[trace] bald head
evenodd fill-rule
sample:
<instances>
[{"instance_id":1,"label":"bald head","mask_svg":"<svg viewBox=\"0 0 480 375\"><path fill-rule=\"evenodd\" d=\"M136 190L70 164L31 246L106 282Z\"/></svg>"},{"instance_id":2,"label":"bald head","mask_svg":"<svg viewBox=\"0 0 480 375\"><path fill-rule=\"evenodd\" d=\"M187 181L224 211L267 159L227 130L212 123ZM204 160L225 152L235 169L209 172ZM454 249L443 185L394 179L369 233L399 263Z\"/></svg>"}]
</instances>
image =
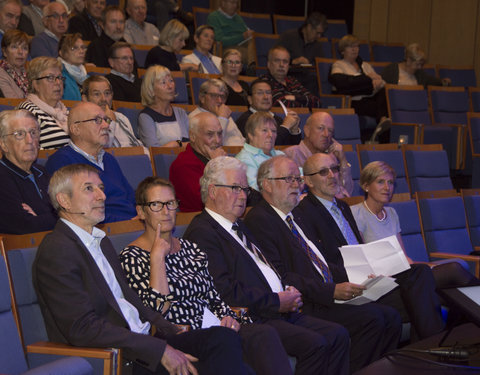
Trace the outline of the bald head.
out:
<instances>
[{"instance_id":1,"label":"bald head","mask_svg":"<svg viewBox=\"0 0 480 375\"><path fill-rule=\"evenodd\" d=\"M315 112L308 118L304 127L304 142L312 153L326 152L332 143L334 132L334 121L331 115L326 112Z\"/></svg>"},{"instance_id":2,"label":"bald head","mask_svg":"<svg viewBox=\"0 0 480 375\"><path fill-rule=\"evenodd\" d=\"M222 133L223 135L221 124L216 116L209 112L202 112L190 119L189 128L189 135L192 148L199 153L209 159L212 151L222 146L223 142Z\"/></svg>"},{"instance_id":3,"label":"bald head","mask_svg":"<svg viewBox=\"0 0 480 375\"><path fill-rule=\"evenodd\" d=\"M325 199L331 201L333 200L339 188L339 162L333 154L317 153L308 158L305 163L303 169L306 183L312 193L317 196Z\"/></svg>"}]
</instances>

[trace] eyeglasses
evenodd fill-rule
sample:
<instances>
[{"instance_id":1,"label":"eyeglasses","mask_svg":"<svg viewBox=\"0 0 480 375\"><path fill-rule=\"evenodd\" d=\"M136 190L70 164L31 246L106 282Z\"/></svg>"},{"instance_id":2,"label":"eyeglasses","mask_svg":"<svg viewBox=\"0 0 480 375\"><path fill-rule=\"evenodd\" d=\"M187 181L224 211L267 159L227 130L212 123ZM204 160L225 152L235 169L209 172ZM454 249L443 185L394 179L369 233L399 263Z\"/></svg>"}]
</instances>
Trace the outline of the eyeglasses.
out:
<instances>
[{"instance_id":1,"label":"eyeglasses","mask_svg":"<svg viewBox=\"0 0 480 375\"><path fill-rule=\"evenodd\" d=\"M294 182L294 181L300 184L303 184L304 180L303 177L298 176L286 176L284 177L271 177L266 179L271 180L282 180L290 184Z\"/></svg>"},{"instance_id":2,"label":"eyeglasses","mask_svg":"<svg viewBox=\"0 0 480 375\"><path fill-rule=\"evenodd\" d=\"M79 120L74 122L74 124L87 122L94 121L96 125L101 125L103 122L104 121L108 124L109 124L113 121L108 117L97 116L94 118L89 119L85 120Z\"/></svg>"},{"instance_id":3,"label":"eyeglasses","mask_svg":"<svg viewBox=\"0 0 480 375\"><path fill-rule=\"evenodd\" d=\"M37 80L41 80L46 79L49 83L53 83L57 81L61 82L62 83L64 82L66 78L60 75L61 76L47 75L49 76L44 76L34 79Z\"/></svg>"},{"instance_id":4,"label":"eyeglasses","mask_svg":"<svg viewBox=\"0 0 480 375\"><path fill-rule=\"evenodd\" d=\"M305 174L305 176L312 176L316 174L318 174L323 177L327 176L329 173L330 170L333 174L339 173L341 168L339 167L341 166L337 165L329 168L323 168L318 171L313 173Z\"/></svg>"},{"instance_id":5,"label":"eyeglasses","mask_svg":"<svg viewBox=\"0 0 480 375\"><path fill-rule=\"evenodd\" d=\"M244 187L237 185L230 185L216 184L213 186L220 187L231 188L232 192L235 194L240 194L241 190L242 191L248 196L249 195L251 191L250 187Z\"/></svg>"},{"instance_id":6,"label":"eyeglasses","mask_svg":"<svg viewBox=\"0 0 480 375\"><path fill-rule=\"evenodd\" d=\"M117 59L123 61L121 62L133 61L134 61L134 60L133 56L123 56L119 57L112 57L113 59Z\"/></svg>"},{"instance_id":7,"label":"eyeglasses","mask_svg":"<svg viewBox=\"0 0 480 375\"><path fill-rule=\"evenodd\" d=\"M28 130L20 129L8 134L3 135L5 136L9 136L13 135L15 139L20 141L21 140L25 139L27 133L30 134L31 138L34 139L38 139L40 135L40 130L38 129L32 129Z\"/></svg>"},{"instance_id":8,"label":"eyeglasses","mask_svg":"<svg viewBox=\"0 0 480 375\"><path fill-rule=\"evenodd\" d=\"M158 212L162 210L166 205L167 209L172 211L177 209L179 205L179 200L172 200L165 202L159 201L155 201L147 202L140 205L144 206L148 206L152 212Z\"/></svg>"},{"instance_id":9,"label":"eyeglasses","mask_svg":"<svg viewBox=\"0 0 480 375\"><path fill-rule=\"evenodd\" d=\"M206 94L211 96L213 99L217 99L226 100L226 96L225 94L211 93L207 92Z\"/></svg>"},{"instance_id":10,"label":"eyeglasses","mask_svg":"<svg viewBox=\"0 0 480 375\"><path fill-rule=\"evenodd\" d=\"M261 90L253 92L253 95L263 96L266 95L270 96L272 95L272 91L270 90L262 91Z\"/></svg>"},{"instance_id":11,"label":"eyeglasses","mask_svg":"<svg viewBox=\"0 0 480 375\"><path fill-rule=\"evenodd\" d=\"M61 14L54 13L54 14L45 16L48 18L52 18L56 21L58 21L60 18L65 20L68 19L68 14L66 13Z\"/></svg>"},{"instance_id":12,"label":"eyeglasses","mask_svg":"<svg viewBox=\"0 0 480 375\"><path fill-rule=\"evenodd\" d=\"M84 45L80 45L82 46L74 46L69 49L74 52L81 51L82 51L82 52L86 50L88 48Z\"/></svg>"},{"instance_id":13,"label":"eyeglasses","mask_svg":"<svg viewBox=\"0 0 480 375\"><path fill-rule=\"evenodd\" d=\"M228 65L237 66L237 65L241 65L242 63L241 61L237 61L227 60L224 62Z\"/></svg>"}]
</instances>

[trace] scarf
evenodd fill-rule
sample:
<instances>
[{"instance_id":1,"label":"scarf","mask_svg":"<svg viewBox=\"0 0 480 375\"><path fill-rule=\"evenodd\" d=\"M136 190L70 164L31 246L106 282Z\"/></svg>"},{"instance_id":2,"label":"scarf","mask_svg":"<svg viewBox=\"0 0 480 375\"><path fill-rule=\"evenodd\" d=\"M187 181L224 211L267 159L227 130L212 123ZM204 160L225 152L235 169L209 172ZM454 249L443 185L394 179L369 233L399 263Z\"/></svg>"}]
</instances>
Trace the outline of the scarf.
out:
<instances>
[{"instance_id":1,"label":"scarf","mask_svg":"<svg viewBox=\"0 0 480 375\"><path fill-rule=\"evenodd\" d=\"M74 79L77 83L78 85L82 85L84 80L88 77L88 75L85 67L83 64L79 65L74 65L67 62L59 56L58 59L63 65L67 71Z\"/></svg>"},{"instance_id":2,"label":"scarf","mask_svg":"<svg viewBox=\"0 0 480 375\"><path fill-rule=\"evenodd\" d=\"M68 110L62 102L60 101L53 107L49 105L41 99L35 94L31 93L27 95L26 99L31 102L37 106L43 111L49 115L55 120L56 124L68 134L68 127L67 122L68 114Z\"/></svg>"},{"instance_id":3,"label":"scarf","mask_svg":"<svg viewBox=\"0 0 480 375\"><path fill-rule=\"evenodd\" d=\"M8 75L12 78L17 86L24 92L24 96L27 96L28 86L27 74L24 67L22 67L20 72L15 69L11 64L6 61L8 60L2 59L4 60L0 60L0 68L4 69Z\"/></svg>"}]
</instances>

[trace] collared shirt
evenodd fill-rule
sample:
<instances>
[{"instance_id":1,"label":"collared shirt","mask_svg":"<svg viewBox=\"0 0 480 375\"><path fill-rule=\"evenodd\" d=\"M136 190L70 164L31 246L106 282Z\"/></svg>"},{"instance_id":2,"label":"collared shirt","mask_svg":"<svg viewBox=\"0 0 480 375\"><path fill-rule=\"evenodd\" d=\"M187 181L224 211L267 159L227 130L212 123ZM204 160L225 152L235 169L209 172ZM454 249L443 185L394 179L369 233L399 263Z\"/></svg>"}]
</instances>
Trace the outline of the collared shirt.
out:
<instances>
[{"instance_id":1,"label":"collared shirt","mask_svg":"<svg viewBox=\"0 0 480 375\"><path fill-rule=\"evenodd\" d=\"M267 265L262 261L255 256L251 251L247 249L240 238L237 234L232 228L232 222L225 218L221 215L211 210L212 209L205 208L206 212L219 224L244 248L246 252L255 262L264 276L273 292L278 293L284 290L281 281L273 270Z\"/></svg>"},{"instance_id":2,"label":"collared shirt","mask_svg":"<svg viewBox=\"0 0 480 375\"><path fill-rule=\"evenodd\" d=\"M44 193L40 188L37 183L36 178L40 178L44 173L33 165L31 167L31 173L27 173L27 172L21 169L10 161L4 156L0 161L1 165L2 164L12 172L25 180L28 179L33 183L40 197L42 198Z\"/></svg>"},{"instance_id":3,"label":"collared shirt","mask_svg":"<svg viewBox=\"0 0 480 375\"><path fill-rule=\"evenodd\" d=\"M69 141L69 146L75 151L83 156L89 161L96 165L97 166L102 170L104 170L103 155L104 157L105 152L102 148L96 157L91 155L87 153L74 144L72 141Z\"/></svg>"},{"instance_id":4,"label":"collared shirt","mask_svg":"<svg viewBox=\"0 0 480 375\"><path fill-rule=\"evenodd\" d=\"M59 41L59 38L52 32L46 28L44 30L45 34L46 34L57 41Z\"/></svg>"},{"instance_id":5,"label":"collared shirt","mask_svg":"<svg viewBox=\"0 0 480 375\"><path fill-rule=\"evenodd\" d=\"M75 224L63 218L60 219L72 229L72 230L79 238L93 258L97 266L101 272L113 295L120 308L125 319L129 325L131 331L142 334L149 334L150 326L150 322L142 322L140 319L138 310L129 302L125 298L111 266L102 251L100 245L101 240L105 237L105 232L95 227L94 226L91 234L86 231Z\"/></svg>"},{"instance_id":6,"label":"collared shirt","mask_svg":"<svg viewBox=\"0 0 480 375\"><path fill-rule=\"evenodd\" d=\"M128 75L123 73L121 73L113 69L111 69L111 74L116 75L132 83L135 81L135 75L132 73Z\"/></svg>"},{"instance_id":7,"label":"collared shirt","mask_svg":"<svg viewBox=\"0 0 480 375\"><path fill-rule=\"evenodd\" d=\"M282 211L271 205L270 205L273 209L280 217L284 223L287 227L289 231L291 230L286 220L287 216L290 216L294 225L301 236L306 242L313 252L322 260L324 264L328 267L327 262L323 255L314 244L313 242L309 240L302 230L300 226L295 222L294 217L291 213L285 214ZM316 264L312 262L315 268L321 276L325 279L324 275Z\"/></svg>"},{"instance_id":8,"label":"collared shirt","mask_svg":"<svg viewBox=\"0 0 480 375\"><path fill-rule=\"evenodd\" d=\"M237 15L236 11L233 15L229 15L223 11L221 7L217 9L219 10L218 11L227 18L230 19L231 19Z\"/></svg>"},{"instance_id":9,"label":"collared shirt","mask_svg":"<svg viewBox=\"0 0 480 375\"><path fill-rule=\"evenodd\" d=\"M150 45L158 45L159 38L160 32L153 24L145 22L141 24L136 23L131 17L125 21L125 27L124 38L127 42L131 44Z\"/></svg>"}]
</instances>

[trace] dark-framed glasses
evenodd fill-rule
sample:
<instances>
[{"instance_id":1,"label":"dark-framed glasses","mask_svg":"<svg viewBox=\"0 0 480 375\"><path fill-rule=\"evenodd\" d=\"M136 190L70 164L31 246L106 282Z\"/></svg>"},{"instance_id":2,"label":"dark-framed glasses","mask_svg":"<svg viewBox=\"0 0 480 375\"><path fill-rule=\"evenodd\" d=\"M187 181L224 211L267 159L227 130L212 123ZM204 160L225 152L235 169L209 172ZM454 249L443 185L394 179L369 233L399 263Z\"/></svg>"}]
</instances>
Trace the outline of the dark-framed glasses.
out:
<instances>
[{"instance_id":1,"label":"dark-framed glasses","mask_svg":"<svg viewBox=\"0 0 480 375\"><path fill-rule=\"evenodd\" d=\"M323 177L327 176L328 175L330 171L334 174L339 173L341 168L339 167L341 166L338 165L334 166L320 169L319 171L313 173L305 174L305 176L312 176L316 174L318 174Z\"/></svg>"},{"instance_id":2,"label":"dark-framed glasses","mask_svg":"<svg viewBox=\"0 0 480 375\"><path fill-rule=\"evenodd\" d=\"M75 124L80 123L90 122L91 121L95 122L96 125L101 125L103 122L104 121L108 124L110 124L112 120L108 117L107 116L103 117L101 116L97 116L95 117L90 119L84 120L79 120L74 122Z\"/></svg>"},{"instance_id":3,"label":"dark-framed glasses","mask_svg":"<svg viewBox=\"0 0 480 375\"><path fill-rule=\"evenodd\" d=\"M230 185L218 184L214 184L214 186L219 187L221 187L230 188L234 194L240 194L241 190L242 191L248 196L249 195L251 191L250 187L244 187L237 185Z\"/></svg>"},{"instance_id":4,"label":"dark-framed glasses","mask_svg":"<svg viewBox=\"0 0 480 375\"><path fill-rule=\"evenodd\" d=\"M289 184L293 184L291 183L296 182L299 184L303 184L304 180L303 177L299 176L286 176L282 177L270 177L266 179L271 180L282 180Z\"/></svg>"},{"instance_id":5,"label":"dark-framed glasses","mask_svg":"<svg viewBox=\"0 0 480 375\"><path fill-rule=\"evenodd\" d=\"M152 212L158 212L162 210L166 205L167 209L172 211L175 210L179 207L179 200L172 200L165 202L159 201L155 201L147 202L140 205L144 206L148 206Z\"/></svg>"},{"instance_id":6,"label":"dark-framed glasses","mask_svg":"<svg viewBox=\"0 0 480 375\"><path fill-rule=\"evenodd\" d=\"M207 92L206 94L210 96L214 99L216 100L217 99L226 100L227 96L226 94L222 94L216 93Z\"/></svg>"},{"instance_id":7,"label":"dark-framed glasses","mask_svg":"<svg viewBox=\"0 0 480 375\"><path fill-rule=\"evenodd\" d=\"M61 83L63 83L64 82L66 78L60 75L59 76L49 75L48 76L44 76L34 79L37 80L42 80L44 79L48 81L46 82L53 83L57 81L58 81Z\"/></svg>"},{"instance_id":8,"label":"dark-framed glasses","mask_svg":"<svg viewBox=\"0 0 480 375\"><path fill-rule=\"evenodd\" d=\"M45 16L47 17L45 18L52 18L56 21L57 21L61 18L65 20L69 19L68 18L68 14L67 13L57 14L59 13L54 13L50 15Z\"/></svg>"},{"instance_id":9,"label":"dark-framed glasses","mask_svg":"<svg viewBox=\"0 0 480 375\"><path fill-rule=\"evenodd\" d=\"M20 141L21 140L25 139L27 133L30 134L31 138L34 139L38 139L40 135L40 130L38 129L31 129L29 130L21 129L15 131L11 133L6 134L3 136L14 136L15 139Z\"/></svg>"}]
</instances>

